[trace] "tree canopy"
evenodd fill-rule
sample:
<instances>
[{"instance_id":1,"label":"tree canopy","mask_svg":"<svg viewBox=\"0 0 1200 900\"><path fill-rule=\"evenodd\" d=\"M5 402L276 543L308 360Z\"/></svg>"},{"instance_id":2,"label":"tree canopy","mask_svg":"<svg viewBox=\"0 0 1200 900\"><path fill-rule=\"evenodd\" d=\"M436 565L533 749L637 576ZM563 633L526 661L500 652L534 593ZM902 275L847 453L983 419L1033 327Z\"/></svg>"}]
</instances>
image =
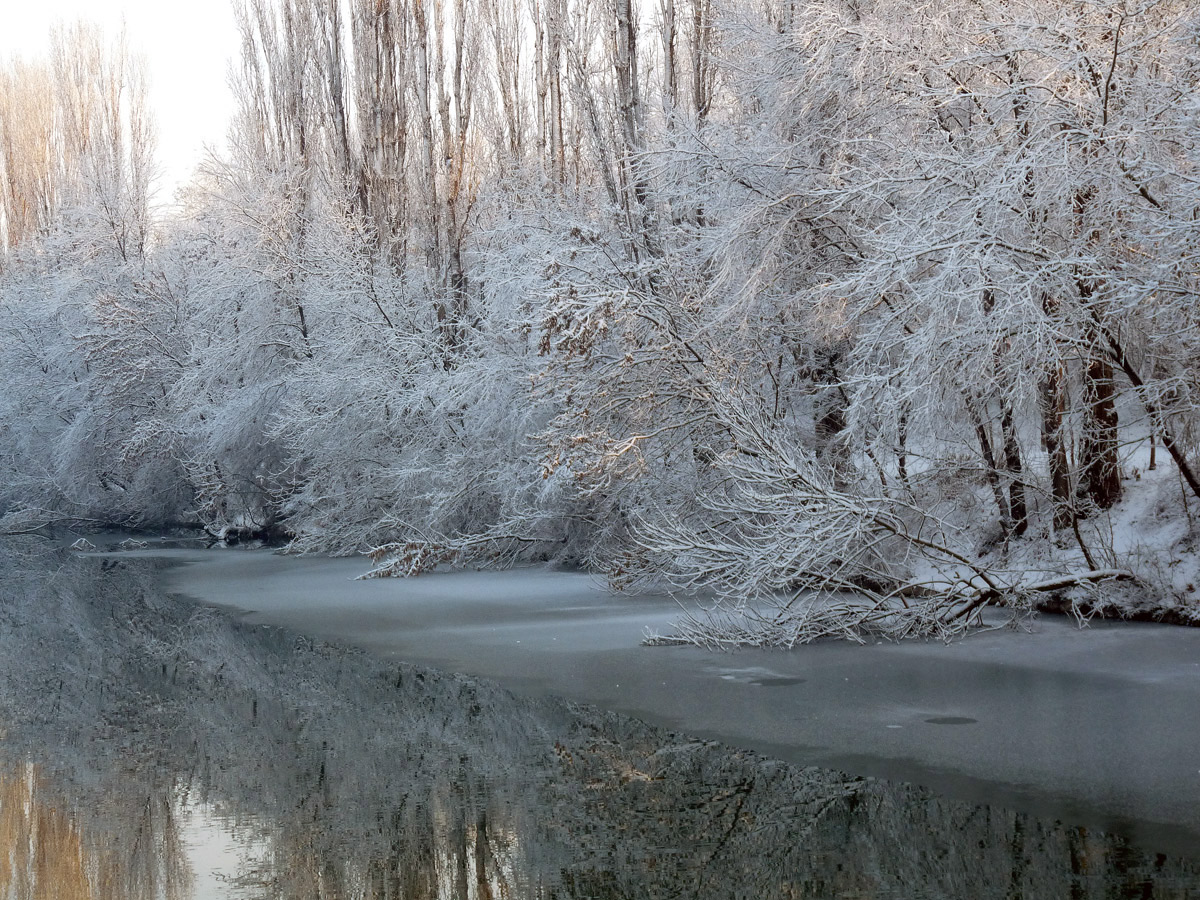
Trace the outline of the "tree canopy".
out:
<instances>
[{"instance_id":1,"label":"tree canopy","mask_svg":"<svg viewBox=\"0 0 1200 900\"><path fill-rule=\"evenodd\" d=\"M1027 605L1040 593L1118 580L1187 604L1196 567L1176 565L1196 536L1191 524L1200 492L1197 133L1200 15L1187 0L953 0L935 5L895 0L239 0L238 113L227 149L204 164L167 215L150 206L154 146L138 59L85 27L61 31L49 59L0 66L0 424L0 510L10 531L60 521L137 525L199 523L217 536L285 532L294 551L371 552L378 574L414 574L436 565L551 560L600 570L620 587L648 580L707 591L713 608L684 625L681 637L705 643L793 643L820 637L957 633L984 603ZM1145 515L1180 524L1161 548L1138 543L1131 489Z\"/></svg>"}]
</instances>

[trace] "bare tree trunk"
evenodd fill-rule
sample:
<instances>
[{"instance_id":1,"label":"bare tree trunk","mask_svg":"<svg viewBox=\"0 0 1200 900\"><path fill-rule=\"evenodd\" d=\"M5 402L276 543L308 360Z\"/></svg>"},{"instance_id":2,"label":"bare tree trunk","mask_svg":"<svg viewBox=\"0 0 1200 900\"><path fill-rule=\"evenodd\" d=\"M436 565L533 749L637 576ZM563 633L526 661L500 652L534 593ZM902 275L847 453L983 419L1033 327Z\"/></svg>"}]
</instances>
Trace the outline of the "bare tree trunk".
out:
<instances>
[{"instance_id":1,"label":"bare tree trunk","mask_svg":"<svg viewBox=\"0 0 1200 900\"><path fill-rule=\"evenodd\" d=\"M450 296L452 320L448 337L448 347L454 352L461 347L468 306L468 278L463 259L469 186L467 146L472 110L472 85L466 69L466 26L469 13L466 0L455 0L453 6L455 18L454 25L452 81L444 96L448 95L454 102L455 114L452 125L448 116L443 115L443 142L448 166L446 200L448 267L446 287Z\"/></svg>"},{"instance_id":2,"label":"bare tree trunk","mask_svg":"<svg viewBox=\"0 0 1200 900\"><path fill-rule=\"evenodd\" d=\"M1137 369L1125 351L1124 346L1111 331L1105 327L1097 320L1097 324L1107 343L1116 363L1139 391L1143 404L1149 415L1152 425L1159 432L1164 447L1171 456L1184 480L1195 497L1200 498L1200 480L1191 466L1183 449L1179 444L1162 410L1157 403L1148 398L1144 391L1145 383Z\"/></svg>"},{"instance_id":3,"label":"bare tree trunk","mask_svg":"<svg viewBox=\"0 0 1200 900\"><path fill-rule=\"evenodd\" d=\"M552 157L548 110L549 103L548 40L545 8L543 3L551 0L530 0L530 14L533 26L533 38L534 60L533 66L536 136L539 160L545 165Z\"/></svg>"},{"instance_id":4,"label":"bare tree trunk","mask_svg":"<svg viewBox=\"0 0 1200 900\"><path fill-rule=\"evenodd\" d=\"M1074 520L1074 509L1069 460L1063 433L1065 404L1061 371L1048 372L1039 387L1042 418L1042 436L1048 457L1053 509L1053 527L1057 532L1070 528Z\"/></svg>"},{"instance_id":5,"label":"bare tree trunk","mask_svg":"<svg viewBox=\"0 0 1200 900\"><path fill-rule=\"evenodd\" d=\"M426 264L431 288L436 292L444 271L443 225L442 221L438 173L439 169L435 156L434 122L437 115L437 100L431 74L429 22L426 13L426 0L412 0L416 90L418 102L418 124L421 156L418 178L424 182L426 213L425 223L428 233L424 238L426 249ZM434 298L435 315L440 326L445 327L448 315L445 297L440 295Z\"/></svg>"},{"instance_id":6,"label":"bare tree trunk","mask_svg":"<svg viewBox=\"0 0 1200 900\"><path fill-rule=\"evenodd\" d=\"M1113 366L1098 347L1087 364L1084 379L1084 396L1085 414L1080 451L1080 489L1085 497L1099 509L1109 509L1121 499L1122 487L1120 482L1118 416L1115 404L1115 387ZM1095 321L1099 315L1091 302L1095 293L1095 284L1082 278L1077 281L1081 301ZM1077 206L1086 203L1086 198L1081 194L1076 197ZM1100 332L1093 329L1094 338L1099 342Z\"/></svg>"},{"instance_id":7,"label":"bare tree trunk","mask_svg":"<svg viewBox=\"0 0 1200 900\"><path fill-rule=\"evenodd\" d=\"M497 91L504 134L503 140L496 138L508 156L504 167L511 171L519 171L524 161L524 109L522 105L522 37L520 33L521 16L517 0L494 0L481 5L491 34L495 65Z\"/></svg>"},{"instance_id":8,"label":"bare tree trunk","mask_svg":"<svg viewBox=\"0 0 1200 900\"><path fill-rule=\"evenodd\" d=\"M335 137L336 166L342 183L348 186L356 182L356 168L350 144L349 123L347 115L344 78L345 72L345 55L340 1L326 2L320 21L323 53L325 58L325 83ZM362 197L360 192L358 199L361 205Z\"/></svg>"},{"instance_id":9,"label":"bare tree trunk","mask_svg":"<svg viewBox=\"0 0 1200 900\"><path fill-rule=\"evenodd\" d=\"M1025 532L1028 526L1028 517L1023 480L1021 455L1014 418L1012 400L1002 390L1000 400L1000 416L1001 446L1008 487L1007 501L1001 505L1005 536L1019 536ZM995 293L990 287L984 290L981 299L982 308L985 315L992 315L995 305ZM1004 344L998 344L993 351L993 373L1003 372L1002 359ZM989 441L985 441L986 435L981 416L976 412L977 431L982 443L988 444L985 460L992 452ZM995 463L994 456L988 467L993 467Z\"/></svg>"},{"instance_id":10,"label":"bare tree trunk","mask_svg":"<svg viewBox=\"0 0 1200 900\"><path fill-rule=\"evenodd\" d=\"M985 476L990 487L998 510L1002 530L1006 537L1011 528L1012 520L1009 498L1005 495L989 433L983 417L979 410L976 399L969 395L964 398L967 411L974 428L985 467Z\"/></svg>"},{"instance_id":11,"label":"bare tree trunk","mask_svg":"<svg viewBox=\"0 0 1200 900\"><path fill-rule=\"evenodd\" d=\"M640 119L641 115L638 67L637 24L631 0L615 0L615 56L614 63L617 85L620 123L626 152L632 154L642 150Z\"/></svg>"},{"instance_id":12,"label":"bare tree trunk","mask_svg":"<svg viewBox=\"0 0 1200 900\"><path fill-rule=\"evenodd\" d=\"M649 256L657 256L658 248L649 201L649 186L645 171L644 115L640 89L638 51L638 24L632 0L615 0L615 48L614 59L619 117L623 142L621 170L625 197L624 207L630 233L640 239L633 241L634 257L643 251Z\"/></svg>"},{"instance_id":13,"label":"bare tree trunk","mask_svg":"<svg viewBox=\"0 0 1200 900\"><path fill-rule=\"evenodd\" d=\"M692 104L696 126L703 126L711 107L714 79L714 71L711 55L712 23L711 0L691 0L692 9L690 41Z\"/></svg>"},{"instance_id":14,"label":"bare tree trunk","mask_svg":"<svg viewBox=\"0 0 1200 900\"><path fill-rule=\"evenodd\" d=\"M1106 360L1094 357L1088 364L1084 384L1086 413L1081 450L1081 487L1088 499L1101 509L1111 508L1121 499L1122 491L1119 469L1118 415L1115 405L1115 390L1112 365Z\"/></svg>"},{"instance_id":15,"label":"bare tree trunk","mask_svg":"<svg viewBox=\"0 0 1200 900\"><path fill-rule=\"evenodd\" d=\"M555 185L561 187L566 185L566 154L563 123L564 117L562 95L562 68L564 55L563 34L566 13L563 0L547 0L547 76L549 100L549 126L551 170Z\"/></svg>"},{"instance_id":16,"label":"bare tree trunk","mask_svg":"<svg viewBox=\"0 0 1200 900\"><path fill-rule=\"evenodd\" d=\"M663 52L662 74L664 103L667 109L667 118L668 128L672 128L679 106L676 51L676 15L675 0L660 0L661 26L661 40Z\"/></svg>"},{"instance_id":17,"label":"bare tree trunk","mask_svg":"<svg viewBox=\"0 0 1200 900\"><path fill-rule=\"evenodd\" d=\"M361 202L374 230L374 240L382 258L396 272L404 271L407 252L406 237L408 201L405 179L408 157L409 108L408 17L403 9L391 3L378 3L373 0L358 0L355 17L356 51L355 64L361 162Z\"/></svg>"},{"instance_id":18,"label":"bare tree trunk","mask_svg":"<svg viewBox=\"0 0 1200 900\"><path fill-rule=\"evenodd\" d=\"M1011 400L1004 399L1002 403L1001 424L1005 464L1005 468L1009 481L1009 508L1012 522L1011 535L1018 536L1024 534L1028 527L1028 515L1019 442L1017 436Z\"/></svg>"}]
</instances>

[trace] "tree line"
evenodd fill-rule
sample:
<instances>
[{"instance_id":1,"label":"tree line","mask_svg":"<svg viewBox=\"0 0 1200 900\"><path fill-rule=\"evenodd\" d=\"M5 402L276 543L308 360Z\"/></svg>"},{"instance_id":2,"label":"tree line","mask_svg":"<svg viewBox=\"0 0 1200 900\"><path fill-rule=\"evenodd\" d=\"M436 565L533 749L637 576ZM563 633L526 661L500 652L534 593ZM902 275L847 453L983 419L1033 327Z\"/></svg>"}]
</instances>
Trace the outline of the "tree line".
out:
<instances>
[{"instance_id":1,"label":"tree line","mask_svg":"<svg viewBox=\"0 0 1200 900\"><path fill-rule=\"evenodd\" d=\"M715 614L695 623L696 640L790 643L832 633L938 633L959 628L983 602L1023 602L1043 590L1116 578L1184 591L1110 527L1132 477L1169 467L1159 511L1189 524L1200 489L1197 454L1197 117L1200 17L1184 0L950 0L935 7L906 0L246 0L236 5L243 50L232 75L240 104L226 150L200 168L168 216L152 209L153 141L137 57L83 26L59 31L48 60L8 63L0 74L0 366L4 373L0 506L10 531L60 520L131 524L200 523L218 536L282 530L296 551L372 552L378 574L411 574L444 562L559 560L605 572L618 585L653 578L716 592Z\"/></svg>"}]
</instances>

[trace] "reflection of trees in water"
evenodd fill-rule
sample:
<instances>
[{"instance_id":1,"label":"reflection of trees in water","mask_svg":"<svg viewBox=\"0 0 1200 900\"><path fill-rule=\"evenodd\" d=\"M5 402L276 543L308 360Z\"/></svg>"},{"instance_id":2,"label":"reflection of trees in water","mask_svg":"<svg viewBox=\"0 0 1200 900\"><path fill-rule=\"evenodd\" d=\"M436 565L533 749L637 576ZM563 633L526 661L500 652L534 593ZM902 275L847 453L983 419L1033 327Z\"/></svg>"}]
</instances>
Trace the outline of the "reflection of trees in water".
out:
<instances>
[{"instance_id":1,"label":"reflection of trees in water","mask_svg":"<svg viewBox=\"0 0 1200 900\"><path fill-rule=\"evenodd\" d=\"M252 809L270 823L271 857L256 872L247 872L242 883L271 898L369 898L537 897L539 877L560 870L570 855L551 845L552 864L538 857L546 848L537 844L540 784L554 778L553 758L535 707L513 702L496 686L394 666L385 672L365 658L301 642L293 658L302 661L295 673L309 704L300 710L287 699L250 706L252 722L241 722L251 741L246 747L202 748L210 769L204 776L207 791ZM229 786L226 769L212 763L223 756L239 758L238 780L246 789ZM261 640L290 639L278 632L265 632ZM248 704L226 698L228 705L244 711ZM334 683L344 695L328 693Z\"/></svg>"},{"instance_id":2,"label":"reflection of trees in water","mask_svg":"<svg viewBox=\"0 0 1200 900\"><path fill-rule=\"evenodd\" d=\"M916 789L797 768L563 702L516 698L488 682L392 664L311 642L282 630L250 627L157 595L149 564L130 562L105 568L88 559L54 560L31 569L0 556L0 714L10 723L0 840L57 863L62 897L186 897L183 852L176 825L181 797L216 813L257 852L240 870L237 896L282 900L710 896L747 898L921 896L1085 898L1139 896L1184 897L1200 883L1195 863L1142 856L1111 835L1087 832L1001 810L940 800ZM29 783L24 757L39 760L36 803L45 821L10 819L20 786ZM71 858L88 886L70 894Z\"/></svg>"},{"instance_id":3,"label":"reflection of trees in water","mask_svg":"<svg viewBox=\"0 0 1200 900\"><path fill-rule=\"evenodd\" d=\"M58 809L43 805L37 795L39 776L30 765L26 771L0 778L0 844L7 852L0 854L0 892L6 897L28 898L55 895L67 900L83 900L92 896L86 871L80 836L70 818Z\"/></svg>"},{"instance_id":4,"label":"reflection of trees in water","mask_svg":"<svg viewBox=\"0 0 1200 900\"><path fill-rule=\"evenodd\" d=\"M1200 865L1147 854L1131 847L1120 836L1066 826L1008 810L942 800L919 788L866 779L838 781L834 773L803 769L712 745L663 742L663 736L613 717L604 723L604 737L576 743L566 762L572 778L597 787L583 793L584 806L575 816L603 824L606 834L591 853L569 868L573 896L611 898L643 895L646 883L689 897L988 898L1193 898L1200 886ZM630 759L641 760L635 772L628 768Z\"/></svg>"},{"instance_id":5,"label":"reflection of trees in water","mask_svg":"<svg viewBox=\"0 0 1200 900\"><path fill-rule=\"evenodd\" d=\"M83 821L45 781L43 774L32 764L27 764L0 776L0 894L8 900L182 900L191 896L191 876L183 851L169 795L151 793L138 803L139 791L119 795L125 809L111 811L96 829L88 830Z\"/></svg>"},{"instance_id":6,"label":"reflection of trees in water","mask_svg":"<svg viewBox=\"0 0 1200 900\"><path fill-rule=\"evenodd\" d=\"M340 898L344 897L385 898L464 898L537 897L543 894L522 869L518 837L492 825L487 811L479 811L473 822L461 815L463 808L437 810L437 795L410 810L394 810L381 830L390 838L385 852L363 853L361 849L347 848L342 856L331 856L320 840L314 840L314 829L298 823L282 830L271 865L242 882L263 888L263 896L286 898Z\"/></svg>"}]
</instances>

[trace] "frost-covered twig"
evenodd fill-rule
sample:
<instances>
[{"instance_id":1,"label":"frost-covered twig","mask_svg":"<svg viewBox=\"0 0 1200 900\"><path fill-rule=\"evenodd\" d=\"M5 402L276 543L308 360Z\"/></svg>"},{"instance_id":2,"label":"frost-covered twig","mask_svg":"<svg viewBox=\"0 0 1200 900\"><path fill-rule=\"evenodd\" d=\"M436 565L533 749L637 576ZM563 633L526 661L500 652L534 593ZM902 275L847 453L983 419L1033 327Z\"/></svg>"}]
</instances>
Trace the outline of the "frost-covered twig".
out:
<instances>
[{"instance_id":1,"label":"frost-covered twig","mask_svg":"<svg viewBox=\"0 0 1200 900\"><path fill-rule=\"evenodd\" d=\"M1001 603L1015 610L1029 609L1033 595L1100 581L1134 576L1122 569L1092 570L1029 583L1021 574L998 571L955 547L944 526L906 501L865 495L837 482L836 474L801 446L788 443L731 403L722 407L726 422L739 444L723 462L727 487L721 495L701 500L703 514L688 521L666 515L644 522L637 537L649 560L675 585L686 590L706 586L718 597L711 607L687 614L670 637L652 637L653 643L686 642L710 647L749 646L792 646L828 637L861 642L872 637L949 639L975 626L982 606ZM918 581L911 576L914 570L927 573Z\"/></svg>"}]
</instances>

